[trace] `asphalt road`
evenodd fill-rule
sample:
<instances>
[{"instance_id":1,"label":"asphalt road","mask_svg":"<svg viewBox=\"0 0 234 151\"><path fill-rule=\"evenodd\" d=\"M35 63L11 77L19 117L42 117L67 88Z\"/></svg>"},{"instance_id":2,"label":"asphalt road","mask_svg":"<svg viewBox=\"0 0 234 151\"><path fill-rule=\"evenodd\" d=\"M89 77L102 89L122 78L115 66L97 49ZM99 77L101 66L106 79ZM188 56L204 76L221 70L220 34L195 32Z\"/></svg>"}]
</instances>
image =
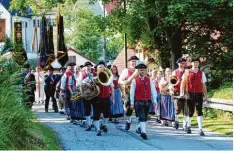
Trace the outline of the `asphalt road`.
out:
<instances>
[{"instance_id":1,"label":"asphalt road","mask_svg":"<svg viewBox=\"0 0 234 151\"><path fill-rule=\"evenodd\" d=\"M187 134L180 128L177 130L171 127L165 127L160 125L156 123L154 119L150 120L147 125L147 130L148 140L144 140L135 132L136 128L135 120L134 119L129 132L125 132L124 127L124 119L121 119L119 124L108 123L108 133L102 132L102 136L96 136L96 133L94 129L86 133L85 128L83 128L78 125L74 125L69 121L65 119L65 115L61 115L58 113L54 113L50 109L48 114L44 112L44 105L34 105L33 110L38 117L38 120L48 126L56 132L58 138L61 143L62 149L67 150L233 150L233 137L224 136L204 129L206 136L198 136L198 128L192 128L192 134Z\"/></svg>"}]
</instances>

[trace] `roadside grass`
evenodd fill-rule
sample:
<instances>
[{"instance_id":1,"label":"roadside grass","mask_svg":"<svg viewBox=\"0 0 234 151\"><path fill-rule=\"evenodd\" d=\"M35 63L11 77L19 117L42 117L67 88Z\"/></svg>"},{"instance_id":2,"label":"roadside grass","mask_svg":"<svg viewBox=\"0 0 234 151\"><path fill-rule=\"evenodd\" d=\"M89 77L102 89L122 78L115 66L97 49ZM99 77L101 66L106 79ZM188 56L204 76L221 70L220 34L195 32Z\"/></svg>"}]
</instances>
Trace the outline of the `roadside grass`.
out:
<instances>
[{"instance_id":1,"label":"roadside grass","mask_svg":"<svg viewBox=\"0 0 234 151\"><path fill-rule=\"evenodd\" d=\"M231 82L225 82L221 87L217 89L209 90L208 95L209 98L214 98L223 99L227 99L232 100L233 98L233 83Z\"/></svg>"},{"instance_id":2,"label":"roadside grass","mask_svg":"<svg viewBox=\"0 0 234 151\"><path fill-rule=\"evenodd\" d=\"M0 66L4 64L4 70L0 72L0 150L59 150L60 148L59 143L54 132L42 124L36 121L36 117L31 110L26 108L21 101L22 99L22 91L19 87L20 75L21 75L20 68L16 65L10 61L6 62L0 58Z\"/></svg>"},{"instance_id":3,"label":"roadside grass","mask_svg":"<svg viewBox=\"0 0 234 151\"><path fill-rule=\"evenodd\" d=\"M212 131L217 132L221 134L227 135L229 136L233 136L233 116L231 112L228 112L214 109L210 109L204 108L203 111L203 128L206 128ZM194 115L192 119L192 126L198 126L197 121L197 117L194 113ZM180 121L182 121L183 114L182 116L182 113L179 117Z\"/></svg>"}]
</instances>

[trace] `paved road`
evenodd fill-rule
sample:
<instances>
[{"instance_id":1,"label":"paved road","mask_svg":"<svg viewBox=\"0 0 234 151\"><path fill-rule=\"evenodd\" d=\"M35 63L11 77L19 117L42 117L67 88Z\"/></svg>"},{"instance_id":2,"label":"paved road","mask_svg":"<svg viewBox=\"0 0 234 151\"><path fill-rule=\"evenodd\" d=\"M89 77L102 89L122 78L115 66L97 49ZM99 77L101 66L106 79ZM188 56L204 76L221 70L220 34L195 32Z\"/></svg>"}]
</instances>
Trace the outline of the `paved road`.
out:
<instances>
[{"instance_id":1,"label":"paved road","mask_svg":"<svg viewBox=\"0 0 234 151\"><path fill-rule=\"evenodd\" d=\"M202 137L198 136L196 128L192 128L192 134L185 134L185 132L180 129L176 130L170 127L163 127L155 123L154 120L149 121L147 129L148 140L142 140L139 134L134 133L137 125L133 124L129 132L124 132L124 119L118 124L108 123L108 133L103 133L102 132L103 136L96 136L95 130L88 132L83 128L78 125L74 125L65 119L65 116L57 113L53 113L51 109L48 113L44 113L43 105L34 105L33 110L37 115L39 121L45 124L54 130L57 134L59 140L60 140L62 148L65 150L130 150L233 150L233 138L231 137L224 136L205 130L206 136Z\"/></svg>"}]
</instances>

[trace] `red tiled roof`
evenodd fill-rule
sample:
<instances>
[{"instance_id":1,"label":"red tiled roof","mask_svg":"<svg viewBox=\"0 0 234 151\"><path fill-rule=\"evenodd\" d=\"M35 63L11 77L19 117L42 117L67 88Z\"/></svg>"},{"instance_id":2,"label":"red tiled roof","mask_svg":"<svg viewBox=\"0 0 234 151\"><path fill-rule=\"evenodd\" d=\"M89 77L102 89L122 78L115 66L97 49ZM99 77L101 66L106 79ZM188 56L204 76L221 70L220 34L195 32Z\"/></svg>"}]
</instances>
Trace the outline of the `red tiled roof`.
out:
<instances>
[{"instance_id":1,"label":"red tiled roof","mask_svg":"<svg viewBox=\"0 0 234 151\"><path fill-rule=\"evenodd\" d=\"M110 14L112 10L116 8L117 6L118 8L117 4L118 6L117 2L118 4L118 0L113 0L113 1L107 4L105 4L105 7L107 14Z\"/></svg>"},{"instance_id":2,"label":"red tiled roof","mask_svg":"<svg viewBox=\"0 0 234 151\"><path fill-rule=\"evenodd\" d=\"M119 54L115 60L114 59L113 65L116 65L118 69L119 74L121 74L122 71L125 67L125 59L124 61L125 57L125 55L124 48ZM129 58L134 55L136 55L136 52L135 54L134 49L128 49L127 52L127 58Z\"/></svg>"}]
</instances>

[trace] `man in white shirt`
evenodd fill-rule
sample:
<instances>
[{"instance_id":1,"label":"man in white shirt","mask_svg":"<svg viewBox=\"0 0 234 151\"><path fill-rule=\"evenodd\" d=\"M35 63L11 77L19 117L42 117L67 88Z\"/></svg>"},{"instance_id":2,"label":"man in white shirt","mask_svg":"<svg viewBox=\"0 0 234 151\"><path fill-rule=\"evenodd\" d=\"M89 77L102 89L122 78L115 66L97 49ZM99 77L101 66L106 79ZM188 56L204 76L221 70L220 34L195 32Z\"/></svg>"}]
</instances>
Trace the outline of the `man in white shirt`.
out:
<instances>
[{"instance_id":1,"label":"man in white shirt","mask_svg":"<svg viewBox=\"0 0 234 151\"><path fill-rule=\"evenodd\" d=\"M193 59L192 60L192 69L186 70L182 78L181 89L181 94L179 94L183 97L185 93L184 94L185 91L188 92L188 99L187 103L188 107L189 115L187 131L187 133L191 133L191 122L194 112L196 106L197 115L198 113L197 119L199 130L199 135L203 136L205 135L202 129L203 113L202 114L203 96L204 93L204 101L206 102L208 101L207 94L206 82L207 82L205 74L202 70L199 69L199 65L200 61L199 58L195 58Z\"/></svg>"},{"instance_id":2,"label":"man in white shirt","mask_svg":"<svg viewBox=\"0 0 234 151\"><path fill-rule=\"evenodd\" d=\"M133 57L130 57L128 61L130 62L130 66L129 68L125 68L122 72L119 78L119 81L118 81L120 85L124 85L128 87L131 83L131 77L133 74L135 70L136 62L136 61L140 59L139 58L135 56L131 56ZM126 92L124 91L122 91L122 98L125 99L126 114L127 118L125 129L126 130L128 131L130 129L131 121L131 116L133 111L134 110L130 108L130 99L128 95L124 93ZM137 122L138 126L136 127L139 127L138 121ZM136 119L138 120L138 118Z\"/></svg>"},{"instance_id":3,"label":"man in white shirt","mask_svg":"<svg viewBox=\"0 0 234 151\"><path fill-rule=\"evenodd\" d=\"M137 65L136 68L137 69L139 70L139 76L132 80L130 92L130 98L131 104L130 108L132 109L135 108L136 115L139 119L138 118L140 125L141 132L141 136L143 139L147 139L146 130L146 124L148 117L149 109L151 100L155 108L156 104L156 102L157 94L155 86L153 82L150 78L146 76L146 71L147 67L144 63Z\"/></svg>"}]
</instances>

